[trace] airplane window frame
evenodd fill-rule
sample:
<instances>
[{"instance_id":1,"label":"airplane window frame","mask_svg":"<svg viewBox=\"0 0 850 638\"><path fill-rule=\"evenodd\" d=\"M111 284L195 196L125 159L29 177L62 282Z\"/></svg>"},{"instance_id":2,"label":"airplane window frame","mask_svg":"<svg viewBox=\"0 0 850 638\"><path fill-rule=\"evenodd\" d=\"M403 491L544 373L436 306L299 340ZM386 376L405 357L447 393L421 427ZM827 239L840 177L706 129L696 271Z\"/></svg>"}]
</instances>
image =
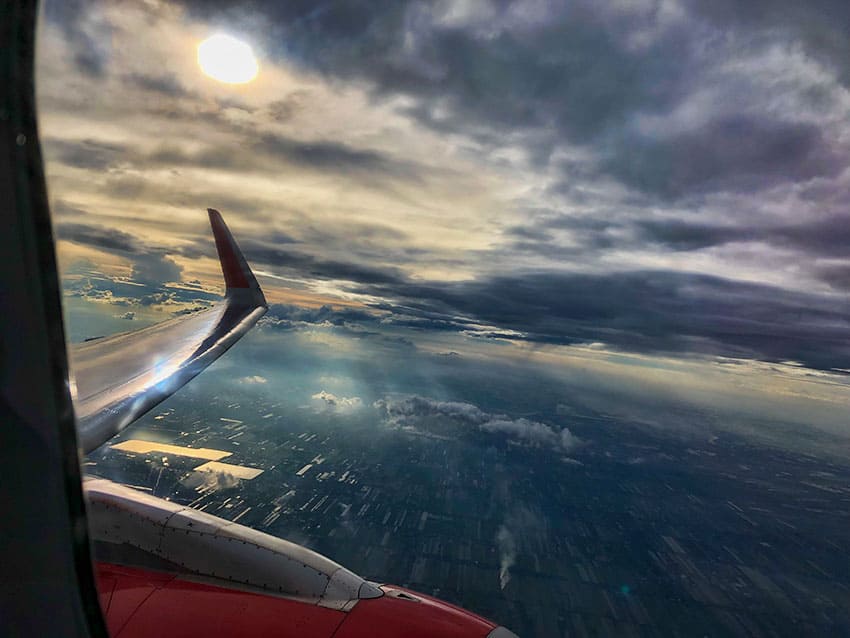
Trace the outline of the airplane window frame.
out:
<instances>
[{"instance_id":1,"label":"airplane window frame","mask_svg":"<svg viewBox=\"0 0 850 638\"><path fill-rule=\"evenodd\" d=\"M73 410L68 381L68 364L58 273L38 129L34 82L36 35L40 4L37 0L0 0L0 139L0 201L6 202L2 214L4 232L0 234L0 253L4 257L0 303L0 413L4 422L0 430L0 446L6 479L0 483L0 498L6 507L0 528L2 543L3 586L0 591L0 626L11 635L108 636L100 608L92 567Z\"/></svg>"}]
</instances>

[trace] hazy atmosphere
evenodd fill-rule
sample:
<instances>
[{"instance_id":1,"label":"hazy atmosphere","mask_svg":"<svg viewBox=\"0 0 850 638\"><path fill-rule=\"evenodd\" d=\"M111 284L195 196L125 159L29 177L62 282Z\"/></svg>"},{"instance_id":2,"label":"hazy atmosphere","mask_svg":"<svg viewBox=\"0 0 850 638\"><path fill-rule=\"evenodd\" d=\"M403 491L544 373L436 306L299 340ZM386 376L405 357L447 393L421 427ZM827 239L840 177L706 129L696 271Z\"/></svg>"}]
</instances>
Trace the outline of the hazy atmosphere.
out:
<instances>
[{"instance_id":1,"label":"hazy atmosphere","mask_svg":"<svg viewBox=\"0 0 850 638\"><path fill-rule=\"evenodd\" d=\"M401 439L453 457L460 477L477 450L494 455L489 497L490 590L445 585L440 596L502 618L528 636L575 632L575 596L560 616L533 611L510 586L510 567L531 578L559 544L579 512L531 487L552 480L572 499L590 497L597 472L611 482L642 471L667 489L754 469L754 508L777 489L792 503L806 500L794 491L824 462L840 477L850 455L850 6L847 2L637 0L633 2L466 0L181 2L46 1L40 29L37 84L42 135L70 341L128 330L207 306L219 298L223 282L204 209L220 209L270 301L269 313L244 341L166 406L206 394L274 402L290 424L365 434L336 452L374 448L387 455ZM245 67L220 69L215 57L199 59L201 42L219 33L245 44ZM304 532L301 541L345 556L370 578L394 569L353 551ZM820 511L848 512L846 487L821 489ZM733 616L715 636L745 625L747 604L730 594ZM410 583L439 589L440 577L413 569ZM690 462L709 479L666 480ZM784 467L797 478L786 493L774 483ZM611 592L631 596L636 584L612 579ZM767 602L752 626L771 627L772 607ZM800 623L827 621L799 602ZM794 627L838 631L850 622L830 617L834 623ZM725 502L721 486L689 494ZM586 611L593 617L625 622L617 613ZM744 545L779 541L755 532ZM811 560L827 569L831 549ZM272 533L296 535L295 522ZM601 517L590 500L578 509ZM501 612L492 593L511 601Z\"/></svg>"}]
</instances>

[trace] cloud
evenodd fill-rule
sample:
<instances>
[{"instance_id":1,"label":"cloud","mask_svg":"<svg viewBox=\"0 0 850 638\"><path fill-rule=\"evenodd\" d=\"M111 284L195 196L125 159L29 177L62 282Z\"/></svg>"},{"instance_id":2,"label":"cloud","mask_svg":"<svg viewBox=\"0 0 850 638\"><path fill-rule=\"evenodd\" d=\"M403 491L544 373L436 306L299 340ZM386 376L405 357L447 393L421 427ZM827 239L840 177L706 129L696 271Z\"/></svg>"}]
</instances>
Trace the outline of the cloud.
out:
<instances>
[{"instance_id":1,"label":"cloud","mask_svg":"<svg viewBox=\"0 0 850 638\"><path fill-rule=\"evenodd\" d=\"M92 4L91 0L65 0L45 3L44 16L53 23L60 26L72 47L74 65L82 72L88 75L98 77L105 75L109 54L109 44L112 40L112 29L107 21L87 10Z\"/></svg>"},{"instance_id":2,"label":"cloud","mask_svg":"<svg viewBox=\"0 0 850 638\"><path fill-rule=\"evenodd\" d=\"M375 313L360 309L343 307L337 308L327 305L323 305L317 308L311 307L305 307L289 304L271 304L266 315L261 321L261 325L276 329L287 330L304 327L319 325L340 327L353 326L362 326L376 323L378 319Z\"/></svg>"},{"instance_id":3,"label":"cloud","mask_svg":"<svg viewBox=\"0 0 850 638\"><path fill-rule=\"evenodd\" d=\"M129 84L148 92L158 93L176 98L187 98L193 96L192 92L187 90L174 74L170 73L152 74L136 72L132 72L124 76L123 80Z\"/></svg>"},{"instance_id":4,"label":"cloud","mask_svg":"<svg viewBox=\"0 0 850 638\"><path fill-rule=\"evenodd\" d=\"M816 276L822 281L826 282L831 288L842 291L850 291L850 264L839 264L837 265L828 265L822 266L816 269Z\"/></svg>"},{"instance_id":5,"label":"cloud","mask_svg":"<svg viewBox=\"0 0 850 638\"><path fill-rule=\"evenodd\" d=\"M618 43L617 34L606 30L603 19L582 2L569 9L547 4L545 9L531 5L510 7L510 3L486 3L491 9L485 21L452 19L445 9L409 0L394 2L333 2L315 10L314 6L285 6L272 2L256 2L252 8L270 17L269 40L286 42L288 51L297 51L300 62L328 74L370 80L379 92L406 93L422 100L419 119L432 125L447 124L446 116L473 126L475 121L515 126L553 125L581 138L594 133L621 117L624 111L652 97L641 84L640 67L665 66L665 57L629 55ZM245 13L232 3L184 3L202 15L219 18L229 15L236 19ZM450 113L436 121L430 107L440 99Z\"/></svg>"},{"instance_id":6,"label":"cloud","mask_svg":"<svg viewBox=\"0 0 850 638\"><path fill-rule=\"evenodd\" d=\"M712 224L673 219L638 222L640 240L661 244L677 251L696 250L738 242L760 242L774 247L794 250L804 254L826 257L845 257L850 240L850 216L843 214L825 216L811 221L774 224Z\"/></svg>"},{"instance_id":7,"label":"cloud","mask_svg":"<svg viewBox=\"0 0 850 638\"><path fill-rule=\"evenodd\" d=\"M147 307L161 305L171 305L176 303L175 293L170 291L165 292L152 292L148 294L145 294L137 298L137 302L139 305Z\"/></svg>"},{"instance_id":8,"label":"cloud","mask_svg":"<svg viewBox=\"0 0 850 638\"><path fill-rule=\"evenodd\" d=\"M245 253L251 257L252 262L266 266L277 271L284 270L296 273L305 278L340 280L377 284L398 282L402 280L402 276L397 268L389 266L385 267L361 264L350 261L324 259L302 252L283 247L276 243L266 242L249 238L243 241Z\"/></svg>"},{"instance_id":9,"label":"cloud","mask_svg":"<svg viewBox=\"0 0 850 638\"><path fill-rule=\"evenodd\" d=\"M604 273L529 272L453 284L421 283L363 289L405 303L409 312L442 313L449 322L461 317L516 332L509 338L561 345L603 343L610 348L647 353L701 354L775 361L793 360L820 369L845 368L850 357L850 303L845 299L787 290L772 286L671 271L640 271Z\"/></svg>"},{"instance_id":10,"label":"cloud","mask_svg":"<svg viewBox=\"0 0 850 638\"><path fill-rule=\"evenodd\" d=\"M505 415L487 413L471 403L442 401L415 395L409 396L389 396L377 401L372 405L380 412L387 423L397 427L408 427L430 429L443 429L440 422L447 422L456 428L475 428L483 432L501 434L516 442L535 447L545 447L560 451L569 451L579 442L566 427L559 430L551 426L523 418L513 419Z\"/></svg>"},{"instance_id":11,"label":"cloud","mask_svg":"<svg viewBox=\"0 0 850 638\"><path fill-rule=\"evenodd\" d=\"M252 375L250 376L246 376L239 379L240 383L248 384L259 385L267 384L268 380L267 378L259 375Z\"/></svg>"},{"instance_id":12,"label":"cloud","mask_svg":"<svg viewBox=\"0 0 850 638\"><path fill-rule=\"evenodd\" d=\"M391 157L382 152L354 148L339 142L322 140L308 141L297 140L278 134L267 133L261 136L251 148L290 163L313 169L324 171L330 170L339 173L351 173L357 175L374 177L382 175L412 179L417 175L417 168L406 161Z\"/></svg>"},{"instance_id":13,"label":"cloud","mask_svg":"<svg viewBox=\"0 0 850 638\"><path fill-rule=\"evenodd\" d=\"M184 229L179 261L147 237L151 220L163 212L215 204L243 216L238 238L251 264L275 277L286 277L298 289L368 306L367 310L278 308L262 325L284 329L307 325L461 333L486 338L560 344L596 344L633 352L732 356L772 361L793 360L825 369L848 366L848 303L836 293L847 290L848 193L850 43L845 35L849 6L836 0L809 3L753 1L612 3L483 0L473 3L402 0L311 2L185 0L180 7L157 4L111 10L105 2L46 3L46 27L59 37L45 38L40 98L53 192L93 210L118 210L138 224L112 229L95 225L84 211L62 207L57 235L128 259L135 279L152 286L182 277L178 264L209 252L209 237ZM194 60L173 58L173 46L193 28L217 24L250 33L278 89L250 91L227 100L194 82ZM136 52L137 41L155 43L143 61ZM773 282L770 286L736 281L736 277ZM69 59L84 72L72 79Z\"/></svg>"},{"instance_id":14,"label":"cloud","mask_svg":"<svg viewBox=\"0 0 850 638\"><path fill-rule=\"evenodd\" d=\"M358 397L340 397L323 390L311 396L313 400L319 402L324 409L342 412L347 412L359 409L363 404L362 400Z\"/></svg>"},{"instance_id":15,"label":"cloud","mask_svg":"<svg viewBox=\"0 0 850 638\"><path fill-rule=\"evenodd\" d=\"M570 450L577 444L578 440L566 427L556 434L550 426L523 418L513 420L506 418L494 418L479 425L482 431L500 433L523 442L535 445L545 445L555 447L560 447L565 450Z\"/></svg>"},{"instance_id":16,"label":"cloud","mask_svg":"<svg viewBox=\"0 0 850 638\"><path fill-rule=\"evenodd\" d=\"M147 246L144 241L132 234L116 229L80 223L59 223L57 227L57 238L64 240L93 247L131 260L131 280L154 287L158 287L170 282L180 282L183 269L160 248Z\"/></svg>"},{"instance_id":17,"label":"cloud","mask_svg":"<svg viewBox=\"0 0 850 638\"><path fill-rule=\"evenodd\" d=\"M366 3L349 0L322 4L255 1L248 11L242 3L183 1L198 17L246 24L263 14L268 48L275 55L333 78L368 83L376 94L387 97L403 95L411 100L406 114L438 132L466 135L490 147L503 144L506 136L523 147L533 164L555 166L566 180L575 180L576 164L555 162L559 148L580 146L591 150L598 170L635 189L663 197L677 197L714 190L763 188L784 180L805 180L834 173L839 155L825 141L823 122L812 123L792 109L771 110L792 92L804 104L815 99L805 86L788 86L792 64L784 64L785 82L766 82L739 63L740 72L727 68L728 59L756 60L761 55L793 58L796 44L826 69L850 79L850 46L840 25L846 24L849 11L837 0L823 0L815 7L783 1L779 10L754 3L726 0L713 9L697 2L667 3L602 4L586 0L567 3L486 1L478 3L424 3L413 0ZM646 121L655 118L671 135L646 134ZM832 88L820 82L821 103L830 97ZM675 118L682 113L694 116L684 124ZM775 70L763 65L763 77Z\"/></svg>"},{"instance_id":18,"label":"cloud","mask_svg":"<svg viewBox=\"0 0 850 638\"><path fill-rule=\"evenodd\" d=\"M58 239L95 247L107 252L131 255L138 254L144 251L144 244L134 235L117 229L80 223L62 222L56 225L56 232Z\"/></svg>"},{"instance_id":19,"label":"cloud","mask_svg":"<svg viewBox=\"0 0 850 638\"><path fill-rule=\"evenodd\" d=\"M618 146L602 166L609 173L633 188L667 197L675 197L700 192L723 191L758 191L775 185L809 181L817 177L835 177L844 168L844 164L819 127L810 123L774 120L755 114L751 116L738 115L711 121L697 128L666 137L656 135L632 139L630 143Z\"/></svg>"},{"instance_id":20,"label":"cloud","mask_svg":"<svg viewBox=\"0 0 850 638\"><path fill-rule=\"evenodd\" d=\"M785 38L802 44L809 55L834 68L845 86L850 86L850 42L838 35L850 20L850 6L841 0L815 0L805 3L799 3L792 0L719 0L709 3L688 0L684 4L689 9L723 28L735 28L739 31L765 35L774 39Z\"/></svg>"},{"instance_id":21,"label":"cloud","mask_svg":"<svg viewBox=\"0 0 850 638\"><path fill-rule=\"evenodd\" d=\"M290 93L281 98L270 103L267 107L268 112L273 121L280 122L284 122L289 120L304 109L308 92L304 90L298 90Z\"/></svg>"},{"instance_id":22,"label":"cloud","mask_svg":"<svg viewBox=\"0 0 850 638\"><path fill-rule=\"evenodd\" d=\"M149 152L136 151L131 158L135 166L160 165L227 169L236 172L269 173L276 174L293 167L373 182L384 180L403 180L417 182L430 170L425 166L378 150L359 148L337 141L321 139L301 140L278 133L263 133L248 129L237 130L241 138L239 146L206 143L199 147L195 142L190 150L175 144L163 144ZM170 89L165 82L162 87L148 87L151 92L175 91L179 88ZM148 83L165 81L159 78L149 78ZM65 156L57 154L57 159L63 161Z\"/></svg>"},{"instance_id":23,"label":"cloud","mask_svg":"<svg viewBox=\"0 0 850 638\"><path fill-rule=\"evenodd\" d=\"M182 268L170 258L162 254L151 253L136 255L131 270L131 278L135 281L156 287L171 282L180 282L182 273Z\"/></svg>"},{"instance_id":24,"label":"cloud","mask_svg":"<svg viewBox=\"0 0 850 638\"><path fill-rule=\"evenodd\" d=\"M90 170L103 171L117 164L128 150L126 146L119 144L109 143L92 139L76 140L54 138L43 140L48 160L54 160L71 167ZM73 225L68 225L68 232L73 232Z\"/></svg>"}]
</instances>

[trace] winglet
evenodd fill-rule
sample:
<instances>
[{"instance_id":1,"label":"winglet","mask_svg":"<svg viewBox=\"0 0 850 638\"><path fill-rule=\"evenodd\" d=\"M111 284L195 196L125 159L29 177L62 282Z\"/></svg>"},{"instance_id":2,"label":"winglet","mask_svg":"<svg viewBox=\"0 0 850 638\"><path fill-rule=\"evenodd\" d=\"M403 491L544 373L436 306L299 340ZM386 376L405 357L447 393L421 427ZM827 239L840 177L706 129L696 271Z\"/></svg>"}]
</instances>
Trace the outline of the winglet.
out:
<instances>
[{"instance_id":1,"label":"winglet","mask_svg":"<svg viewBox=\"0 0 850 638\"><path fill-rule=\"evenodd\" d=\"M222 269L226 287L226 296L243 301L252 305L267 306L265 298L256 279L237 244L219 212L211 208L207 208Z\"/></svg>"},{"instance_id":2,"label":"winglet","mask_svg":"<svg viewBox=\"0 0 850 638\"><path fill-rule=\"evenodd\" d=\"M70 350L75 372L74 399L78 428L78 440L86 453L95 449L189 382L223 354L253 327L266 312L268 307L264 296L252 272L218 211L208 209L211 224L226 284L226 299L210 307L132 332L118 334L74 345Z\"/></svg>"}]
</instances>

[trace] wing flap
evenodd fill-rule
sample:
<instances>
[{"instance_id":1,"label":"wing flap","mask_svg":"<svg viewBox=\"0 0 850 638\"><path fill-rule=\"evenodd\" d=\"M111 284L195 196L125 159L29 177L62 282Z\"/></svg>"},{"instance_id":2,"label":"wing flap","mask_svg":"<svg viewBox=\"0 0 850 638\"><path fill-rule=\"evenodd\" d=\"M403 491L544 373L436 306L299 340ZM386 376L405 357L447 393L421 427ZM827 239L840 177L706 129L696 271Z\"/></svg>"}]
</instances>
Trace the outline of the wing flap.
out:
<instances>
[{"instance_id":1,"label":"wing flap","mask_svg":"<svg viewBox=\"0 0 850 638\"><path fill-rule=\"evenodd\" d=\"M209 309L167 321L133 332L116 335L74 345L70 350L73 377L72 392L77 419L79 441L85 453L95 449L186 384L225 352L248 331L267 310L265 298L253 274L218 211L208 210L227 288L224 300Z\"/></svg>"}]
</instances>

